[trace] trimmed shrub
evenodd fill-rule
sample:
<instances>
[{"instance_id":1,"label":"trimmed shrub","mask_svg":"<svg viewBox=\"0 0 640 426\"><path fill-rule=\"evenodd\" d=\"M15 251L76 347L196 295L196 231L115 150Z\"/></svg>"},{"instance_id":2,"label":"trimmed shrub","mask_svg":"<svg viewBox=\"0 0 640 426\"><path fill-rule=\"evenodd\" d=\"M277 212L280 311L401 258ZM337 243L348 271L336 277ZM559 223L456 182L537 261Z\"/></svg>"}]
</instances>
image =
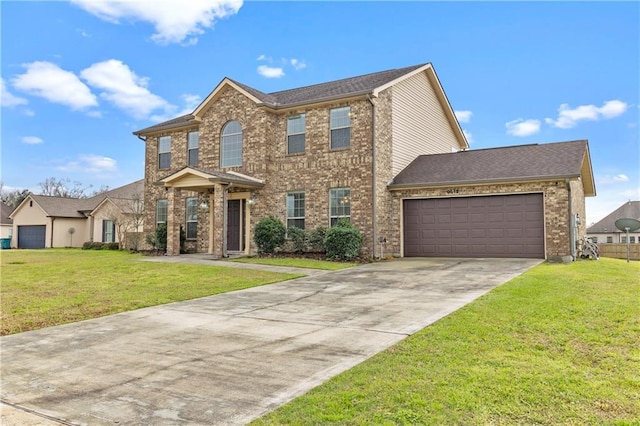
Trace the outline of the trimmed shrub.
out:
<instances>
[{"instance_id":1,"label":"trimmed shrub","mask_svg":"<svg viewBox=\"0 0 640 426\"><path fill-rule=\"evenodd\" d=\"M82 249L87 250L119 250L119 243L115 242L111 243L97 242L85 242L82 247Z\"/></svg>"},{"instance_id":2,"label":"trimmed shrub","mask_svg":"<svg viewBox=\"0 0 640 426\"><path fill-rule=\"evenodd\" d=\"M308 239L309 247L310 251L315 252L324 252L325 250L324 241L326 236L327 228L320 226L312 230L309 234Z\"/></svg>"},{"instance_id":3,"label":"trimmed shrub","mask_svg":"<svg viewBox=\"0 0 640 426\"><path fill-rule=\"evenodd\" d=\"M156 250L166 251L167 243L167 229L166 224L163 223L156 226L154 233L147 235L146 240L147 243Z\"/></svg>"},{"instance_id":4,"label":"trimmed shrub","mask_svg":"<svg viewBox=\"0 0 640 426\"><path fill-rule=\"evenodd\" d=\"M360 230L353 225L347 220L339 220L335 225L327 230L324 244L328 258L339 260L349 260L358 256L363 243L363 238Z\"/></svg>"},{"instance_id":5,"label":"trimmed shrub","mask_svg":"<svg viewBox=\"0 0 640 426\"><path fill-rule=\"evenodd\" d=\"M293 251L297 253L301 253L305 251L306 244L307 240L307 234L304 229L294 226L287 229L287 236L292 243Z\"/></svg>"},{"instance_id":6,"label":"trimmed shrub","mask_svg":"<svg viewBox=\"0 0 640 426\"><path fill-rule=\"evenodd\" d=\"M284 245L285 241L286 231L285 225L279 220L272 216L269 216L259 221L255 228L254 235L254 240L258 248L259 252L266 253L273 253L278 248Z\"/></svg>"}]
</instances>

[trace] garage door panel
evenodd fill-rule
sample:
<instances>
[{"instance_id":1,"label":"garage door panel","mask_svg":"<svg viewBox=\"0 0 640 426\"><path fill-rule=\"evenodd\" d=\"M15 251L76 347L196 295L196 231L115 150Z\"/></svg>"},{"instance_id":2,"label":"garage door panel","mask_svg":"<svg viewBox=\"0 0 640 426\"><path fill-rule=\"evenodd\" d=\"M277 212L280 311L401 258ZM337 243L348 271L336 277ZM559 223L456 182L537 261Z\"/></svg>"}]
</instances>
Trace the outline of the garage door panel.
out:
<instances>
[{"instance_id":1,"label":"garage door panel","mask_svg":"<svg viewBox=\"0 0 640 426\"><path fill-rule=\"evenodd\" d=\"M18 248L25 249L36 249L45 248L46 225L21 225L17 227L18 235Z\"/></svg>"},{"instance_id":2,"label":"garage door panel","mask_svg":"<svg viewBox=\"0 0 640 426\"><path fill-rule=\"evenodd\" d=\"M450 256L523 257L544 258L544 242L543 201L542 194L516 194L510 195L447 198L439 199L405 200L405 214L404 248L406 256ZM416 222L415 215L419 215L421 219Z\"/></svg>"}]
</instances>

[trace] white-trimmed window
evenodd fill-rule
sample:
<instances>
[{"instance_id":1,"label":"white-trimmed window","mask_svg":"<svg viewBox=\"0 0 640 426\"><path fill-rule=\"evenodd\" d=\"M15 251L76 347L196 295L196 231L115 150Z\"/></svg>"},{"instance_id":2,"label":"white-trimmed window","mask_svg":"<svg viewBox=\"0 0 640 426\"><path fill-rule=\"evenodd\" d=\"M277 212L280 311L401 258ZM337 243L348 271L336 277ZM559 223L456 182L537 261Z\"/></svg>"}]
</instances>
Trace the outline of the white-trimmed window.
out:
<instances>
[{"instance_id":1,"label":"white-trimmed window","mask_svg":"<svg viewBox=\"0 0 640 426\"><path fill-rule=\"evenodd\" d=\"M198 197L190 197L186 199L186 239L192 240L197 238L197 219Z\"/></svg>"},{"instance_id":2,"label":"white-trimmed window","mask_svg":"<svg viewBox=\"0 0 640 426\"><path fill-rule=\"evenodd\" d=\"M286 202L287 206L287 229L294 226L305 230L305 193L300 191L295 192L290 192L287 194L287 198Z\"/></svg>"},{"instance_id":3,"label":"white-trimmed window","mask_svg":"<svg viewBox=\"0 0 640 426\"><path fill-rule=\"evenodd\" d=\"M598 237L596 236L592 236L594 237L590 237L591 241L594 243L598 243Z\"/></svg>"},{"instance_id":4,"label":"white-trimmed window","mask_svg":"<svg viewBox=\"0 0 640 426\"><path fill-rule=\"evenodd\" d=\"M187 133L188 145L188 166L197 166L198 161L199 141L199 131L192 131Z\"/></svg>"},{"instance_id":5,"label":"white-trimmed window","mask_svg":"<svg viewBox=\"0 0 640 426\"><path fill-rule=\"evenodd\" d=\"M330 145L331 149L350 148L350 130L351 126L350 119L350 107L341 107L341 108L330 109Z\"/></svg>"},{"instance_id":6,"label":"white-trimmed window","mask_svg":"<svg viewBox=\"0 0 640 426\"><path fill-rule=\"evenodd\" d=\"M162 136L158 138L158 169L166 169L170 168L171 164L171 136Z\"/></svg>"},{"instance_id":7,"label":"white-trimmed window","mask_svg":"<svg viewBox=\"0 0 640 426\"><path fill-rule=\"evenodd\" d=\"M159 199L158 201L157 199L156 218L156 226L167 223L168 201L167 199Z\"/></svg>"},{"instance_id":8,"label":"white-trimmed window","mask_svg":"<svg viewBox=\"0 0 640 426\"><path fill-rule=\"evenodd\" d=\"M630 236L630 243L635 243L636 241L636 240L635 236Z\"/></svg>"},{"instance_id":9,"label":"white-trimmed window","mask_svg":"<svg viewBox=\"0 0 640 426\"><path fill-rule=\"evenodd\" d=\"M330 190L330 225L334 226L337 221L342 218L350 219L350 188L335 188Z\"/></svg>"},{"instance_id":10,"label":"white-trimmed window","mask_svg":"<svg viewBox=\"0 0 640 426\"><path fill-rule=\"evenodd\" d=\"M223 127L221 139L221 167L225 167L242 166L242 127L238 121L230 121Z\"/></svg>"},{"instance_id":11,"label":"white-trimmed window","mask_svg":"<svg viewBox=\"0 0 640 426\"><path fill-rule=\"evenodd\" d=\"M102 242L108 243L112 243L115 242L115 223L111 220L103 220L102 229Z\"/></svg>"},{"instance_id":12,"label":"white-trimmed window","mask_svg":"<svg viewBox=\"0 0 640 426\"><path fill-rule=\"evenodd\" d=\"M305 151L305 133L306 117L304 113L293 116L290 116L287 121L287 153L290 154L301 153Z\"/></svg>"},{"instance_id":13,"label":"white-trimmed window","mask_svg":"<svg viewBox=\"0 0 640 426\"><path fill-rule=\"evenodd\" d=\"M613 238L612 236L608 236L606 237L607 241L605 242L609 243L613 243Z\"/></svg>"}]
</instances>

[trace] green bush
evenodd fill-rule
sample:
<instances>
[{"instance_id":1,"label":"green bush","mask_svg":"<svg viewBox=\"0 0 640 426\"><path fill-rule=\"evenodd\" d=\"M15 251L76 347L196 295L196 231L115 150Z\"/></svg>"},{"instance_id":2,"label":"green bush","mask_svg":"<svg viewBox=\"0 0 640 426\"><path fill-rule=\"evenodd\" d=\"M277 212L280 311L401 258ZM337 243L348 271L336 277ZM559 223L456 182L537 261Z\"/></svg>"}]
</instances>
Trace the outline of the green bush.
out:
<instances>
[{"instance_id":1,"label":"green bush","mask_svg":"<svg viewBox=\"0 0 640 426\"><path fill-rule=\"evenodd\" d=\"M166 251L167 243L167 228L165 223L160 223L155 229L154 233L147 235L146 240L148 244L156 250Z\"/></svg>"},{"instance_id":2,"label":"green bush","mask_svg":"<svg viewBox=\"0 0 640 426\"><path fill-rule=\"evenodd\" d=\"M304 229L294 226L287 228L287 236L291 242L293 247L294 252L301 253L305 251L307 240L307 234Z\"/></svg>"},{"instance_id":3,"label":"green bush","mask_svg":"<svg viewBox=\"0 0 640 426\"><path fill-rule=\"evenodd\" d=\"M82 249L87 250L119 250L119 243L115 242L111 243L97 242L85 242L82 247Z\"/></svg>"},{"instance_id":4,"label":"green bush","mask_svg":"<svg viewBox=\"0 0 640 426\"><path fill-rule=\"evenodd\" d=\"M360 230L353 225L347 220L341 219L332 227L327 230L324 244L328 258L340 260L350 260L358 256L363 243L363 238Z\"/></svg>"},{"instance_id":5,"label":"green bush","mask_svg":"<svg viewBox=\"0 0 640 426\"><path fill-rule=\"evenodd\" d=\"M326 236L327 228L320 226L312 230L309 234L308 239L309 247L310 251L315 252L324 252L325 250L324 241Z\"/></svg>"},{"instance_id":6,"label":"green bush","mask_svg":"<svg viewBox=\"0 0 640 426\"><path fill-rule=\"evenodd\" d=\"M280 247L285 243L286 229L283 223L279 220L272 216L261 219L256 226L254 234L254 240L258 248L259 252L266 253L273 253L276 249Z\"/></svg>"}]
</instances>

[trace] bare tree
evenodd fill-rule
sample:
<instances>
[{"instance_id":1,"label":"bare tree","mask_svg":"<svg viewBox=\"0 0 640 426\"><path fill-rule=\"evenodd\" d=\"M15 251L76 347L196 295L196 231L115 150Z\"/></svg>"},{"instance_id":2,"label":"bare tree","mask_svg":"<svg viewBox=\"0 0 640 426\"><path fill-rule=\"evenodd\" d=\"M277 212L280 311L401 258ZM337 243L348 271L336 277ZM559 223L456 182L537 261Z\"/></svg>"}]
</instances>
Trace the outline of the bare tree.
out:
<instances>
[{"instance_id":1,"label":"bare tree","mask_svg":"<svg viewBox=\"0 0 640 426\"><path fill-rule=\"evenodd\" d=\"M39 183L40 191L41 195L69 198L88 198L86 191L91 188L91 185L85 187L81 182L75 181L72 182L69 178L63 179L58 179L54 177L50 177Z\"/></svg>"},{"instance_id":2,"label":"bare tree","mask_svg":"<svg viewBox=\"0 0 640 426\"><path fill-rule=\"evenodd\" d=\"M0 182L0 200L9 206L14 209L28 196L30 191L27 189L18 189L8 190L4 188L3 182Z\"/></svg>"},{"instance_id":3,"label":"bare tree","mask_svg":"<svg viewBox=\"0 0 640 426\"><path fill-rule=\"evenodd\" d=\"M144 216L143 194L136 193L129 199L110 199L108 205L104 207L105 211L104 216L107 220L111 220L114 224L117 239L121 249L131 249L136 251L139 249L141 233L138 231L143 222Z\"/></svg>"}]
</instances>

